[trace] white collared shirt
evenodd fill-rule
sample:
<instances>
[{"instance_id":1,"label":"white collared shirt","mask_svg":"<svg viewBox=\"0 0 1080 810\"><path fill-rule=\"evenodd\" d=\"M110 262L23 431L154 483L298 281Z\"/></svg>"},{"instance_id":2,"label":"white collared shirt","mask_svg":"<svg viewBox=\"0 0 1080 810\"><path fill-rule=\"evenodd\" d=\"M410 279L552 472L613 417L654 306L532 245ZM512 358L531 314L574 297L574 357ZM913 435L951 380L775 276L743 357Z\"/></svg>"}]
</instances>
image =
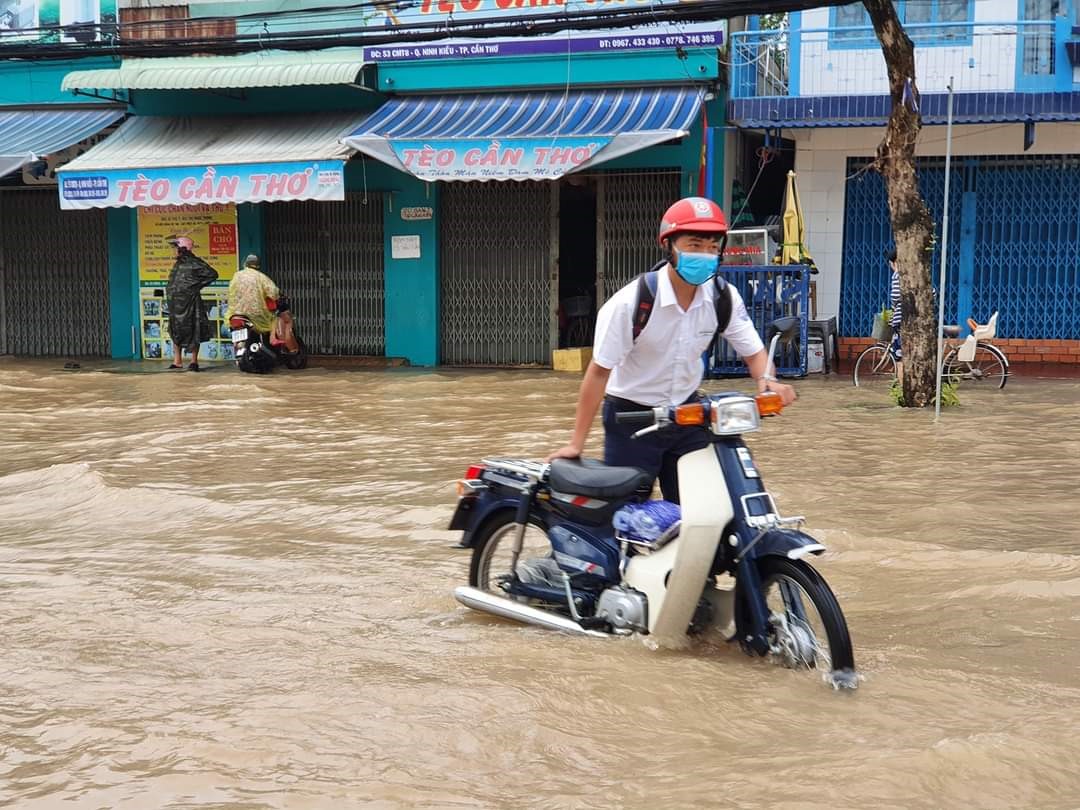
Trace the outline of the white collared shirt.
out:
<instances>
[{"instance_id":1,"label":"white collared shirt","mask_svg":"<svg viewBox=\"0 0 1080 810\"><path fill-rule=\"evenodd\" d=\"M633 338L632 327L638 296L638 279L634 280L614 294L598 311L592 360L600 366L611 370L605 393L651 407L684 402L699 388L704 374L703 354L718 326L713 298L715 288L712 281L698 286L689 308L684 311L679 305L665 265L658 273L657 292L651 316L635 342ZM723 337L741 357L748 357L764 348L739 292L729 285L732 304L731 318Z\"/></svg>"}]
</instances>

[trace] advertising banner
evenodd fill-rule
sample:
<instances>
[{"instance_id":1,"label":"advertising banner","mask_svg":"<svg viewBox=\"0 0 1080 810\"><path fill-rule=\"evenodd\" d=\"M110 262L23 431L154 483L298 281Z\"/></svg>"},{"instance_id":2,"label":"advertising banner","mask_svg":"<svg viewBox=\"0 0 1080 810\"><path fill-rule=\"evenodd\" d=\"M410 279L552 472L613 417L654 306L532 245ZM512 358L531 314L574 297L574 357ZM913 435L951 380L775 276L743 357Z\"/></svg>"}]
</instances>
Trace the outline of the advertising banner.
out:
<instances>
[{"instance_id":1,"label":"advertising banner","mask_svg":"<svg viewBox=\"0 0 1080 810\"><path fill-rule=\"evenodd\" d=\"M344 199L344 163L338 159L309 162L262 163L189 167L146 168L74 171L59 170L61 209L84 209L108 207L133 207L175 205L193 205L302 200L310 199L340 201Z\"/></svg>"},{"instance_id":2,"label":"advertising banner","mask_svg":"<svg viewBox=\"0 0 1080 810\"><path fill-rule=\"evenodd\" d=\"M174 236L187 236L194 242L192 252L210 264L218 273L218 282L203 289L202 296L206 302L213 338L203 343L200 350L201 358L209 360L232 359L232 347L228 325L225 316L228 283L238 268L237 212L234 204L210 204L191 206L153 206L138 209L137 222L139 254L140 308L142 356L149 359L171 358L173 349L168 330L168 301L165 295L165 287L175 260L175 249L167 240Z\"/></svg>"},{"instance_id":3,"label":"advertising banner","mask_svg":"<svg viewBox=\"0 0 1080 810\"><path fill-rule=\"evenodd\" d=\"M175 249L167 240L174 236L187 236L195 243L191 251L207 262L218 272L219 282L227 283L235 273L238 263L237 217L235 204L213 204L192 206L160 206L139 208L137 218L139 253L139 283L164 286L175 260Z\"/></svg>"},{"instance_id":4,"label":"advertising banner","mask_svg":"<svg viewBox=\"0 0 1080 810\"><path fill-rule=\"evenodd\" d=\"M424 180L521 179L555 178L580 167L594 157L612 139L601 136L583 137L552 137L496 140L484 139L464 139L419 141L395 140L389 142L396 156L407 171Z\"/></svg>"}]
</instances>

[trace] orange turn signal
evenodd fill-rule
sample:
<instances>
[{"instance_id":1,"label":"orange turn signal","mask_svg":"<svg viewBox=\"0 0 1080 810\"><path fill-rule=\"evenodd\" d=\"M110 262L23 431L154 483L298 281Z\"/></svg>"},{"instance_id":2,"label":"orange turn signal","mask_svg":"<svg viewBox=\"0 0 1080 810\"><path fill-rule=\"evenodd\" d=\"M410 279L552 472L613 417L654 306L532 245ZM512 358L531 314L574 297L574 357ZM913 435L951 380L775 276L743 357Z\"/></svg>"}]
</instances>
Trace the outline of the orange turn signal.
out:
<instances>
[{"instance_id":1,"label":"orange turn signal","mask_svg":"<svg viewBox=\"0 0 1080 810\"><path fill-rule=\"evenodd\" d=\"M701 425L705 424L705 413L704 404L700 402L695 402L677 406L674 410L674 420L677 425Z\"/></svg>"},{"instance_id":2,"label":"orange turn signal","mask_svg":"<svg viewBox=\"0 0 1080 810\"><path fill-rule=\"evenodd\" d=\"M766 391L758 394L755 399L760 417L761 416L779 415L782 411L783 407L783 402L782 397L778 393L771 391Z\"/></svg>"}]
</instances>

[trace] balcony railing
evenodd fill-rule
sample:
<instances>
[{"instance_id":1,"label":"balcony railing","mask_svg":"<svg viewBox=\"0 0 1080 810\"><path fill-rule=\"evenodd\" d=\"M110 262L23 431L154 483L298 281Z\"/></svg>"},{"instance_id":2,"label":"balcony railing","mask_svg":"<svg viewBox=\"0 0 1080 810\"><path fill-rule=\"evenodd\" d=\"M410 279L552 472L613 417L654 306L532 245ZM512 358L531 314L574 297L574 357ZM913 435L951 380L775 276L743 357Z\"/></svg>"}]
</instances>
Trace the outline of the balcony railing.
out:
<instances>
[{"instance_id":1,"label":"balcony railing","mask_svg":"<svg viewBox=\"0 0 1080 810\"><path fill-rule=\"evenodd\" d=\"M1069 29L1054 21L1011 21L1003 22L921 23L904 26L915 43L916 79L921 92L945 91L952 76L955 92L1000 92L1054 89L1057 71L1068 71L1071 86L1071 66L1062 56ZM887 75L881 48L871 27L838 27L823 29L736 32L731 36L733 68L732 98L790 96L840 96L889 94Z\"/></svg>"}]
</instances>

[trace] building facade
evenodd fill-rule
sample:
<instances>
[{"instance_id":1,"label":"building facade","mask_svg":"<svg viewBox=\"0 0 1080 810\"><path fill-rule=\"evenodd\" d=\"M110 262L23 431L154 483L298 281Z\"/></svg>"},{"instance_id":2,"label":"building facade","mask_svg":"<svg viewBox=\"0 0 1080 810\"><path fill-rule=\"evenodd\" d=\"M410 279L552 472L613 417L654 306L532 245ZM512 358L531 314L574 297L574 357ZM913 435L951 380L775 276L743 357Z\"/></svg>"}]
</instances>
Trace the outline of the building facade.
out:
<instances>
[{"instance_id":1,"label":"building facade","mask_svg":"<svg viewBox=\"0 0 1080 810\"><path fill-rule=\"evenodd\" d=\"M920 185L938 228L934 275L936 285L940 263L949 86L954 92L945 321L962 324L969 315L982 323L999 310L998 337L1008 343L1010 356L1021 361L1080 362L1080 314L1076 306L1080 261L1080 25L1070 1L1005 3L998 0L900 0L897 11L916 47L916 78L909 103L918 105L924 124L917 149ZM871 168L890 108L884 60L861 3L793 14L788 28L771 31L749 30L732 34L733 80L729 116L743 134L768 133L791 147L805 211L809 245L821 272L817 281L819 317L838 316L840 333L853 351L870 332L872 316L888 298L888 271L882 255L892 244L882 180Z\"/></svg>"},{"instance_id":2,"label":"building facade","mask_svg":"<svg viewBox=\"0 0 1080 810\"><path fill-rule=\"evenodd\" d=\"M54 105L105 110L114 117L93 135L74 131L40 192L31 195L22 169L7 173L0 203L19 210L17 246L3 248L5 351L23 354L107 354L119 358L168 356L162 290L170 259L164 237L189 231L220 272L219 286L207 292L222 333L209 356L228 360L221 296L228 278L249 251L262 255L264 268L290 294L306 341L316 353L400 357L415 365L546 365L567 336L566 300L587 301L587 312L659 257L654 236L660 214L673 199L719 182L722 146L705 121L721 122L719 51L725 26L700 24L619 31L577 31L543 36L345 46L324 40L300 51L270 47L229 54L58 61L0 60L0 71L31 76L17 113ZM256 37L404 25L413 14L434 22L451 12L433 3L368 17L352 8L316 17L296 6L291 16L256 3L126 6L120 2L120 35L161 41L181 36ZM73 341L27 322L27 303L59 289L67 311L82 309L92 341ZM69 273L85 286L60 281L88 243L93 245L95 271ZM488 8L510 15L531 7L498 2ZM43 141L32 150L36 159L62 151ZM94 231L69 243L50 235ZM484 3L468 3L455 11L482 13ZM36 280L30 289L16 266ZM703 153L714 157L703 174ZM41 330L44 341L23 340Z\"/></svg>"}]
</instances>

